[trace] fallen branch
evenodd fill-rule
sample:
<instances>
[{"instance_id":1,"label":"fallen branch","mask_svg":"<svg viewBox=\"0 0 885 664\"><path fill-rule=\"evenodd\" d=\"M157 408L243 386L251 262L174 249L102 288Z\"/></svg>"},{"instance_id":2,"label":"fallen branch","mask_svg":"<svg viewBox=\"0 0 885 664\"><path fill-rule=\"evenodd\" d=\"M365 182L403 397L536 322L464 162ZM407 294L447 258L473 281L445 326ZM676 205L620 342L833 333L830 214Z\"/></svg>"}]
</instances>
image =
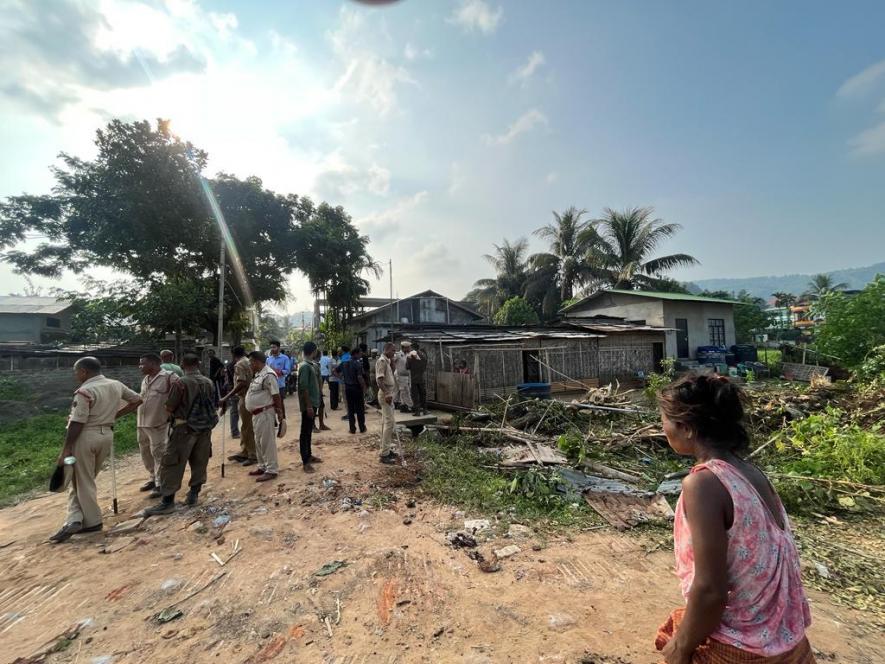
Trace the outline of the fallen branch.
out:
<instances>
[{"instance_id":1,"label":"fallen branch","mask_svg":"<svg viewBox=\"0 0 885 664\"><path fill-rule=\"evenodd\" d=\"M803 480L807 480L821 483L845 485L853 488L882 493L885 493L885 486L881 485L868 485L844 480L789 474L767 471L767 475L786 479Z\"/></svg>"},{"instance_id":2,"label":"fallen branch","mask_svg":"<svg viewBox=\"0 0 885 664\"><path fill-rule=\"evenodd\" d=\"M576 408L609 412L613 412L635 414L652 414L652 412L644 409L626 408L622 408L592 404L586 404L578 402L571 402L566 406Z\"/></svg>"},{"instance_id":3,"label":"fallen branch","mask_svg":"<svg viewBox=\"0 0 885 664\"><path fill-rule=\"evenodd\" d=\"M167 610L175 607L185 602L205 590L227 574L227 571L222 571L204 585L183 598L166 607Z\"/></svg>"}]
</instances>

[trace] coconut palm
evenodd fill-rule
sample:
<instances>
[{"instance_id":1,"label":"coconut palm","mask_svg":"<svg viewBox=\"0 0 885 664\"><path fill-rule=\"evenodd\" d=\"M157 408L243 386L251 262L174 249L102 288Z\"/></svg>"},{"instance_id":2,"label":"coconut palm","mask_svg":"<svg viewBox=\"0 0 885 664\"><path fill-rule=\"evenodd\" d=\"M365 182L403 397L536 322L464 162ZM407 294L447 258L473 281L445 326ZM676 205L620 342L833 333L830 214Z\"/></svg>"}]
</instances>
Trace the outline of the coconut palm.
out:
<instances>
[{"instance_id":1,"label":"coconut palm","mask_svg":"<svg viewBox=\"0 0 885 664\"><path fill-rule=\"evenodd\" d=\"M495 277L482 279L476 281L473 289L467 294L466 299L477 304L481 311L489 315L509 298L523 295L527 276L528 264L527 258L528 244L525 238L521 238L512 243L506 238L501 245L493 245L495 249L494 254L488 254L483 256L493 267L495 271Z\"/></svg>"},{"instance_id":2,"label":"coconut palm","mask_svg":"<svg viewBox=\"0 0 885 664\"><path fill-rule=\"evenodd\" d=\"M775 300L775 307L787 307L791 306L796 303L797 299L796 296L791 293L783 292L776 292L771 295Z\"/></svg>"},{"instance_id":3,"label":"coconut palm","mask_svg":"<svg viewBox=\"0 0 885 664\"><path fill-rule=\"evenodd\" d=\"M842 282L838 283L834 283L832 275L826 274L816 274L811 279L808 284L804 297L813 300L818 300L825 294L840 290L847 289L847 284Z\"/></svg>"},{"instance_id":4,"label":"coconut palm","mask_svg":"<svg viewBox=\"0 0 885 664\"><path fill-rule=\"evenodd\" d=\"M592 266L594 270L614 288L629 289L654 286L655 280L665 272L678 267L698 264L698 260L688 254L678 253L652 258L653 252L661 242L674 236L681 226L674 223L667 223L652 217L654 209L647 207L617 211L605 208L604 216L583 232L589 237L585 240L594 247L594 262L600 267Z\"/></svg>"},{"instance_id":5,"label":"coconut palm","mask_svg":"<svg viewBox=\"0 0 885 664\"><path fill-rule=\"evenodd\" d=\"M559 297L561 301L569 300L574 294L576 286L580 286L591 276L590 263L591 250L596 240L589 221L582 221L581 217L586 214L586 210L579 210L573 206L561 213L553 211L554 221L536 230L533 234L550 242L550 252L534 254L530 259L530 265L536 270L545 275L545 281L549 281L548 276L551 271L556 274L559 285Z\"/></svg>"}]
</instances>

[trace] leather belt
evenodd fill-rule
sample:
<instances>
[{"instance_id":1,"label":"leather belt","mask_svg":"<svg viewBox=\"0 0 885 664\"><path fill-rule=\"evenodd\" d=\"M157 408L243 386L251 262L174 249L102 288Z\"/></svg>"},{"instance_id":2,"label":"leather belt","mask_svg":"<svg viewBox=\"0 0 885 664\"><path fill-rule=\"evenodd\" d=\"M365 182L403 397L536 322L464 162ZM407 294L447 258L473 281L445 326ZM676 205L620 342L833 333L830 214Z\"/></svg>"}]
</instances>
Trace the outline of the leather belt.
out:
<instances>
[{"instance_id":1,"label":"leather belt","mask_svg":"<svg viewBox=\"0 0 885 664\"><path fill-rule=\"evenodd\" d=\"M254 416L271 409L275 407L271 404L264 407L259 408L250 412Z\"/></svg>"}]
</instances>

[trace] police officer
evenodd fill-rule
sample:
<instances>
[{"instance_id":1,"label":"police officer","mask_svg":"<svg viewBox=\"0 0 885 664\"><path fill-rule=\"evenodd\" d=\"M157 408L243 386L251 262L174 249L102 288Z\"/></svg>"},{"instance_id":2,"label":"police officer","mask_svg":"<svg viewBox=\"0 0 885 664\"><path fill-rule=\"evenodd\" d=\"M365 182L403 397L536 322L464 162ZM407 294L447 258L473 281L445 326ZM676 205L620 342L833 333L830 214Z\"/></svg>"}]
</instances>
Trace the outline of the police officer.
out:
<instances>
[{"instance_id":1,"label":"police officer","mask_svg":"<svg viewBox=\"0 0 885 664\"><path fill-rule=\"evenodd\" d=\"M378 398L381 407L382 419L380 462L387 464L392 464L396 462L396 458L393 449L394 430L396 425L395 418L394 401L397 388L393 368L393 360L395 353L395 345L389 342L384 345L383 354L376 360L375 367L376 384L378 389Z\"/></svg>"},{"instance_id":2,"label":"police officer","mask_svg":"<svg viewBox=\"0 0 885 664\"><path fill-rule=\"evenodd\" d=\"M142 461L149 474L149 479L139 490L144 491L152 491L149 498L157 498L161 495L157 489L161 458L165 449L169 428L169 415L165 407L173 384L179 380L178 376L171 372L161 368L161 358L155 354L146 354L140 358L139 367L144 377L142 381L140 394L142 402L137 411L137 435Z\"/></svg>"},{"instance_id":3,"label":"police officer","mask_svg":"<svg viewBox=\"0 0 885 664\"><path fill-rule=\"evenodd\" d=\"M200 358L194 354L185 354L182 359L183 376L174 384L164 407L172 419L169 437L162 458L159 475L158 490L162 497L161 502L145 510L146 516L172 513L174 509L174 495L181 487L185 466L189 464L191 473L186 504L192 506L196 504L200 490L207 478L207 467L211 454L211 431L219 420L214 406L215 387L212 381L200 373Z\"/></svg>"},{"instance_id":4,"label":"police officer","mask_svg":"<svg viewBox=\"0 0 885 664\"><path fill-rule=\"evenodd\" d=\"M48 539L54 543L64 542L77 532L96 532L102 530L102 514L98 504L95 478L109 455L113 444L113 427L116 419L135 411L141 403L140 396L120 382L101 375L101 363L95 357L83 357L74 364L75 377L80 386L75 392L64 441L57 463L62 466L66 457L74 456L73 478L69 494L66 520L62 528Z\"/></svg>"},{"instance_id":5,"label":"police officer","mask_svg":"<svg viewBox=\"0 0 885 664\"><path fill-rule=\"evenodd\" d=\"M239 463L243 466L251 466L257 463L256 445L254 435L252 417L245 404L245 395L254 376L250 362L246 355L245 349L241 346L237 346L232 349L234 384L230 392L221 398L222 406L222 414L227 410L229 398L236 397L236 403L238 410L240 433L240 452L232 455L228 459Z\"/></svg>"},{"instance_id":6,"label":"police officer","mask_svg":"<svg viewBox=\"0 0 885 664\"><path fill-rule=\"evenodd\" d=\"M277 377L275 371L267 365L265 353L254 351L249 354L249 360L254 376L246 392L245 401L246 409L251 413L258 462L257 469L248 474L256 477L256 482L263 482L275 479L279 472L277 459L275 413L281 421L285 420Z\"/></svg>"},{"instance_id":7,"label":"police officer","mask_svg":"<svg viewBox=\"0 0 885 664\"><path fill-rule=\"evenodd\" d=\"M393 360L394 366L395 376L398 388L398 397L399 409L403 412L410 412L413 407L411 392L411 382L410 375L407 365L408 356L411 352L411 342L407 341L401 341L401 350L396 353Z\"/></svg>"}]
</instances>

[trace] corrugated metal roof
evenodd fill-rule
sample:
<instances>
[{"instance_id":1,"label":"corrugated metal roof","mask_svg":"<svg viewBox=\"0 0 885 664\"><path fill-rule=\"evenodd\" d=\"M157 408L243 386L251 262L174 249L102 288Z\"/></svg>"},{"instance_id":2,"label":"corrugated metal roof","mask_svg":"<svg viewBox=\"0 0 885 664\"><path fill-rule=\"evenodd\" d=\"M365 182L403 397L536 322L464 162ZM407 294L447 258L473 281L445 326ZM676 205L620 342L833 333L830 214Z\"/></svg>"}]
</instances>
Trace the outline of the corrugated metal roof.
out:
<instances>
[{"instance_id":1,"label":"corrugated metal roof","mask_svg":"<svg viewBox=\"0 0 885 664\"><path fill-rule=\"evenodd\" d=\"M403 338L421 342L434 343L489 343L512 342L534 339L583 339L600 338L606 335L592 333L587 331L560 329L533 329L529 328L523 329L506 328L500 329L442 329L417 330L401 329L396 331L394 338ZM390 334L375 340L376 342L392 340Z\"/></svg>"},{"instance_id":2,"label":"corrugated metal roof","mask_svg":"<svg viewBox=\"0 0 885 664\"><path fill-rule=\"evenodd\" d=\"M0 296L0 314L26 314L51 315L60 313L72 306L71 302L51 297L32 297L10 296Z\"/></svg>"},{"instance_id":3,"label":"corrugated metal roof","mask_svg":"<svg viewBox=\"0 0 885 664\"><path fill-rule=\"evenodd\" d=\"M618 289L602 289L570 305L561 309L562 312L568 312L579 308L602 294L617 294L628 295L653 299L709 303L734 304L741 304L733 300L678 293L630 290Z\"/></svg>"}]
</instances>

